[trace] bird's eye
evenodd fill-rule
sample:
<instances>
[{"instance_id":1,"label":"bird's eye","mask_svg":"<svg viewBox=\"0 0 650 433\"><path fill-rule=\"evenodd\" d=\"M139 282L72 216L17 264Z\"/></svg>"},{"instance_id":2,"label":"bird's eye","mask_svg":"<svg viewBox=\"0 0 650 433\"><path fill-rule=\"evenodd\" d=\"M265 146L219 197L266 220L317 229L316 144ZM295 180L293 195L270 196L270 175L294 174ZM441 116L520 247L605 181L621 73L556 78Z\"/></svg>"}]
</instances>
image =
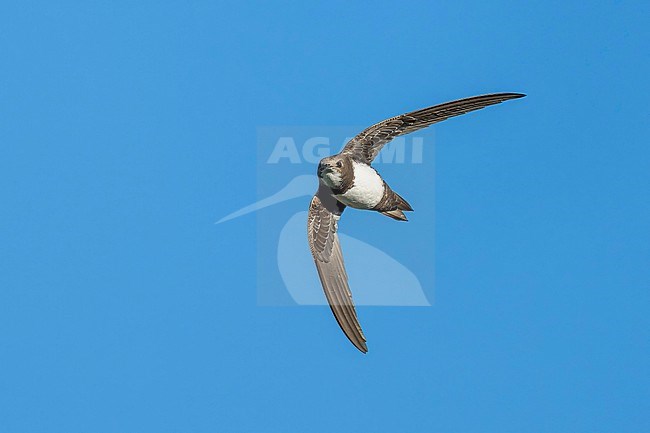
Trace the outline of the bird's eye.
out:
<instances>
[{"instance_id":1,"label":"bird's eye","mask_svg":"<svg viewBox=\"0 0 650 433\"><path fill-rule=\"evenodd\" d=\"M342 166L342 162L340 161L338 161L336 165L337 167L341 168Z\"/></svg>"}]
</instances>

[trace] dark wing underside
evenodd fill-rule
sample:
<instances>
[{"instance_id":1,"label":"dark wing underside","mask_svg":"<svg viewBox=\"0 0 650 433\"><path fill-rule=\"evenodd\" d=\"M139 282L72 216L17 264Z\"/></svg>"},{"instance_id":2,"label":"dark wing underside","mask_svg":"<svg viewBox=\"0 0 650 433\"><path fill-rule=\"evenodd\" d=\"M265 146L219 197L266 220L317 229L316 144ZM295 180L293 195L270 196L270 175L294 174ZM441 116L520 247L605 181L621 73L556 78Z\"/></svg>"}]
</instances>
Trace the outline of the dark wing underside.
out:
<instances>
[{"instance_id":1,"label":"dark wing underside","mask_svg":"<svg viewBox=\"0 0 650 433\"><path fill-rule=\"evenodd\" d=\"M362 352L367 353L366 340L358 321L349 286L341 249L337 233L337 222L344 208L325 188L321 187L312 200L309 208L308 219L308 236L309 244L325 294L331 309L339 325L350 341Z\"/></svg>"},{"instance_id":2,"label":"dark wing underside","mask_svg":"<svg viewBox=\"0 0 650 433\"><path fill-rule=\"evenodd\" d=\"M357 158L369 164L372 162L384 145L399 136L407 134L453 117L512 99L520 98L526 95L516 93L497 93L466 98L422 109L390 118L371 126L363 131L347 143L341 152Z\"/></svg>"}]
</instances>

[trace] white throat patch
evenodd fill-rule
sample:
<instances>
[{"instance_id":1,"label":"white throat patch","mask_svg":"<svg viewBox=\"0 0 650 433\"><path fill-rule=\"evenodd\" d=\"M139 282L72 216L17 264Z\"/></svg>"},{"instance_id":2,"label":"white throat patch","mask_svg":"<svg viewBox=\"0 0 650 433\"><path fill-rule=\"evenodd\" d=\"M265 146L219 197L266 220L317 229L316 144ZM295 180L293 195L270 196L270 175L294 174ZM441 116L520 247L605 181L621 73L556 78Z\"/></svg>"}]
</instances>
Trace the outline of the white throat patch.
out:
<instances>
[{"instance_id":1,"label":"white throat patch","mask_svg":"<svg viewBox=\"0 0 650 433\"><path fill-rule=\"evenodd\" d=\"M323 182L329 187L333 189L335 189L339 187L342 183L342 179L341 174L335 171L330 171L328 172L323 174L322 177Z\"/></svg>"}]
</instances>

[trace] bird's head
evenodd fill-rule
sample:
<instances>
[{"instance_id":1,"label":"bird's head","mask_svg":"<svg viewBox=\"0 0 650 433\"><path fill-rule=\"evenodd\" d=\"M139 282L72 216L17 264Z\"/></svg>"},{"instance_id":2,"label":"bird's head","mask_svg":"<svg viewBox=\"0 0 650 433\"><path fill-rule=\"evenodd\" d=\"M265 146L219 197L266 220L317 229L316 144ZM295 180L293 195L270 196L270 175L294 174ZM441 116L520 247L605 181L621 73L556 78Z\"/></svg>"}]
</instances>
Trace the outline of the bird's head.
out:
<instances>
[{"instance_id":1,"label":"bird's head","mask_svg":"<svg viewBox=\"0 0 650 433\"><path fill-rule=\"evenodd\" d=\"M317 173L318 177L329 187L335 189L340 187L344 180L344 170L346 167L347 160L339 155L335 155L321 159L318 166Z\"/></svg>"}]
</instances>

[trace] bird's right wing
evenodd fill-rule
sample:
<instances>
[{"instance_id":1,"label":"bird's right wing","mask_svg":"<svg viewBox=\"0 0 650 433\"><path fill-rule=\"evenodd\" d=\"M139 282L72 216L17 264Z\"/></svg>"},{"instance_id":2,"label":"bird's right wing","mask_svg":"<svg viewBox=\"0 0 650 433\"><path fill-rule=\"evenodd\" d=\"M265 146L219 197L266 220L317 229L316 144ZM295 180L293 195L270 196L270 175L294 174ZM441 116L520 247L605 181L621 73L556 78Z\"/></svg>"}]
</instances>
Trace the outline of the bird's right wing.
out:
<instances>
[{"instance_id":1,"label":"bird's right wing","mask_svg":"<svg viewBox=\"0 0 650 433\"><path fill-rule=\"evenodd\" d=\"M310 249L313 256L323 289L331 309L339 325L350 341L362 352L367 353L366 340L358 321L349 286L341 249L337 233L337 223L345 206L336 200L328 189L321 186L310 204L308 216L308 237Z\"/></svg>"}]
</instances>

